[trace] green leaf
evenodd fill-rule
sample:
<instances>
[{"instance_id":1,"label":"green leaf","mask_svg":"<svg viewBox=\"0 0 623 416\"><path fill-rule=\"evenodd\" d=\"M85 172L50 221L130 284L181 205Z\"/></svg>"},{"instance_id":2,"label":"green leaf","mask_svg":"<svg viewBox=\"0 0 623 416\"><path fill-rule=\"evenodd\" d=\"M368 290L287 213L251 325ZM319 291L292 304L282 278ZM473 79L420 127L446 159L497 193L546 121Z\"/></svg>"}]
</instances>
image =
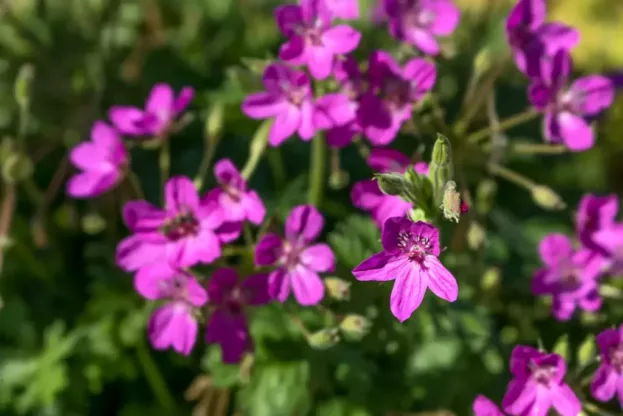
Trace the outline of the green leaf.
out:
<instances>
[{"instance_id":1,"label":"green leaf","mask_svg":"<svg viewBox=\"0 0 623 416\"><path fill-rule=\"evenodd\" d=\"M209 345L206 350L201 362L201 368L209 374L212 378L213 386L220 388L229 388L235 386L240 380L240 369L238 365L232 365L223 363L221 349L219 345Z\"/></svg>"},{"instance_id":2,"label":"green leaf","mask_svg":"<svg viewBox=\"0 0 623 416\"><path fill-rule=\"evenodd\" d=\"M447 369L453 365L461 351L461 344L459 339L455 338L441 338L423 345L418 349L414 353L409 364L409 372L413 374L431 372L440 369Z\"/></svg>"},{"instance_id":3,"label":"green leaf","mask_svg":"<svg viewBox=\"0 0 623 416\"><path fill-rule=\"evenodd\" d=\"M353 268L365 259L373 254L382 250L380 242L380 233L375 223L368 217L360 215L351 215L342 222L337 225L334 231L329 234L327 239L339 261L349 268Z\"/></svg>"},{"instance_id":4,"label":"green leaf","mask_svg":"<svg viewBox=\"0 0 623 416\"><path fill-rule=\"evenodd\" d=\"M297 361L295 362L286 362L257 365L254 370L250 384L241 391L241 404L246 416L282 416L303 415L308 413L311 399L308 385L309 377L309 366L307 361Z\"/></svg>"},{"instance_id":5,"label":"green leaf","mask_svg":"<svg viewBox=\"0 0 623 416\"><path fill-rule=\"evenodd\" d=\"M588 365L593 359L596 353L596 349L594 337L592 334L589 334L581 344L578 348L577 353L577 362L578 366L582 367Z\"/></svg>"},{"instance_id":6,"label":"green leaf","mask_svg":"<svg viewBox=\"0 0 623 416\"><path fill-rule=\"evenodd\" d=\"M562 334L555 343L552 349L552 352L559 355L566 361L568 360L569 356L569 343L567 334Z\"/></svg>"},{"instance_id":7,"label":"green leaf","mask_svg":"<svg viewBox=\"0 0 623 416\"><path fill-rule=\"evenodd\" d=\"M362 407L356 405L344 399L334 399L321 403L316 410L316 416L370 416L373 414Z\"/></svg>"}]
</instances>

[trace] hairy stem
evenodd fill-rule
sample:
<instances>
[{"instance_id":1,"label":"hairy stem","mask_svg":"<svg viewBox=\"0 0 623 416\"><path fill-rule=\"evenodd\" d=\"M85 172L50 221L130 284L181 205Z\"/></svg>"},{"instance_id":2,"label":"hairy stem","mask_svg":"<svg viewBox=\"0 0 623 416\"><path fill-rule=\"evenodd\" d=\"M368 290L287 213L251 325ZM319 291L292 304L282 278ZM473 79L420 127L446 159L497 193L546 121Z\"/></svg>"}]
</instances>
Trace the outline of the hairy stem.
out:
<instances>
[{"instance_id":1,"label":"hairy stem","mask_svg":"<svg viewBox=\"0 0 623 416\"><path fill-rule=\"evenodd\" d=\"M493 163L489 163L488 166L490 172L495 175L505 179L513 183L530 191L537 186L533 181L526 177L512 170L498 164Z\"/></svg>"},{"instance_id":2,"label":"hairy stem","mask_svg":"<svg viewBox=\"0 0 623 416\"><path fill-rule=\"evenodd\" d=\"M326 146L324 138L320 133L313 140L309 174L310 180L308 199L309 204L319 207L322 202L324 192L325 182L326 158Z\"/></svg>"}]
</instances>

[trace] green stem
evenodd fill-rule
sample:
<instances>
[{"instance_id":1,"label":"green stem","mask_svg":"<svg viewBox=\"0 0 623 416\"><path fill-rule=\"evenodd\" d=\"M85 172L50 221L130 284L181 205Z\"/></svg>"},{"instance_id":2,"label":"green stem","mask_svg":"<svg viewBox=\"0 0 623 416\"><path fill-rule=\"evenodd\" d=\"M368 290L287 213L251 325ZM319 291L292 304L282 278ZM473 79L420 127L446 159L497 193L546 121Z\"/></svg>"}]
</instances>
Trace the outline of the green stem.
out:
<instances>
[{"instance_id":1,"label":"green stem","mask_svg":"<svg viewBox=\"0 0 623 416\"><path fill-rule=\"evenodd\" d=\"M168 139L164 137L164 141L162 142L159 156L160 178L161 182L161 186L163 190L163 203L164 201L164 188L168 180L170 167L170 145Z\"/></svg>"},{"instance_id":2,"label":"green stem","mask_svg":"<svg viewBox=\"0 0 623 416\"><path fill-rule=\"evenodd\" d=\"M324 192L326 163L326 146L324 138L321 134L317 134L313 139L309 174L310 178L310 183L308 197L309 204L319 207L322 202Z\"/></svg>"},{"instance_id":3,"label":"green stem","mask_svg":"<svg viewBox=\"0 0 623 416\"><path fill-rule=\"evenodd\" d=\"M525 111L502 121L495 128L495 132L502 132L516 126L536 118L540 114L534 109L529 109ZM468 143L475 144L488 137L489 137L493 130L490 126L479 130L469 135L466 140Z\"/></svg>"},{"instance_id":4,"label":"green stem","mask_svg":"<svg viewBox=\"0 0 623 416\"><path fill-rule=\"evenodd\" d=\"M245 180L249 180L258 165L261 158L265 151L267 145L269 132L273 123L270 119L263 122L256 131L251 141L249 148L249 156L242 170L241 175Z\"/></svg>"},{"instance_id":5,"label":"green stem","mask_svg":"<svg viewBox=\"0 0 623 416\"><path fill-rule=\"evenodd\" d=\"M279 148L272 148L268 150L267 155L268 162L272 173L276 189L283 189L285 185L286 181L286 174L281 153Z\"/></svg>"},{"instance_id":6,"label":"green stem","mask_svg":"<svg viewBox=\"0 0 623 416\"><path fill-rule=\"evenodd\" d=\"M599 416L615 416L615 414L604 410L594 404L589 402L584 402L583 405L585 409Z\"/></svg>"},{"instance_id":7,"label":"green stem","mask_svg":"<svg viewBox=\"0 0 623 416\"><path fill-rule=\"evenodd\" d=\"M204 183L204 179L208 171L211 162L215 152L216 146L218 142L218 138L209 138L206 142L206 147L196 175L194 179L194 183L198 190L202 188Z\"/></svg>"},{"instance_id":8,"label":"green stem","mask_svg":"<svg viewBox=\"0 0 623 416\"><path fill-rule=\"evenodd\" d=\"M530 191L537 186L533 181L520 174L500 165L493 163L488 164L489 171L493 174L503 178L513 183Z\"/></svg>"},{"instance_id":9,"label":"green stem","mask_svg":"<svg viewBox=\"0 0 623 416\"><path fill-rule=\"evenodd\" d=\"M141 366L146 379L154 395L162 408L166 410L168 414L173 415L177 414L174 399L168 388L164 379L145 344L144 340L142 338L138 343L136 348L138 360Z\"/></svg>"},{"instance_id":10,"label":"green stem","mask_svg":"<svg viewBox=\"0 0 623 416\"><path fill-rule=\"evenodd\" d=\"M132 170L128 170L126 174L126 178L128 182L128 183L134 192L137 198L144 200L145 198L144 193L143 193L140 181L137 176Z\"/></svg>"},{"instance_id":11,"label":"green stem","mask_svg":"<svg viewBox=\"0 0 623 416\"><path fill-rule=\"evenodd\" d=\"M516 143L510 146L511 153L520 154L559 154L566 153L568 150L566 146L562 145L541 144L537 143L533 144L531 143Z\"/></svg>"}]
</instances>

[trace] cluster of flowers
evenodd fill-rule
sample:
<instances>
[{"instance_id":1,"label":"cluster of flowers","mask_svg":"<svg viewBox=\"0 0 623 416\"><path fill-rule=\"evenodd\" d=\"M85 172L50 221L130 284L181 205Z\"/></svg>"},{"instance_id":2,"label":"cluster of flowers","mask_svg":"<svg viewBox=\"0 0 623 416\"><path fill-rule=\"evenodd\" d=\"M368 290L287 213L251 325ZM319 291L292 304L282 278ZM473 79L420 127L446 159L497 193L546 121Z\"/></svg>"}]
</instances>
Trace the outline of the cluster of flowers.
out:
<instances>
[{"instance_id":1,"label":"cluster of flowers","mask_svg":"<svg viewBox=\"0 0 623 416\"><path fill-rule=\"evenodd\" d=\"M552 407L562 416L576 416L581 414L582 404L572 389L564 380L567 370L565 360L558 354L544 352L529 346L518 346L513 349L510 361L510 370L513 377L502 401L503 411L510 415L547 415ZM597 335L596 340L599 350L601 363L594 376L591 386L592 397L605 403L617 395L619 403L623 408L623 324L619 327L607 329ZM498 406L485 396L480 395L474 400L473 409L475 416L506 416Z\"/></svg>"}]
</instances>

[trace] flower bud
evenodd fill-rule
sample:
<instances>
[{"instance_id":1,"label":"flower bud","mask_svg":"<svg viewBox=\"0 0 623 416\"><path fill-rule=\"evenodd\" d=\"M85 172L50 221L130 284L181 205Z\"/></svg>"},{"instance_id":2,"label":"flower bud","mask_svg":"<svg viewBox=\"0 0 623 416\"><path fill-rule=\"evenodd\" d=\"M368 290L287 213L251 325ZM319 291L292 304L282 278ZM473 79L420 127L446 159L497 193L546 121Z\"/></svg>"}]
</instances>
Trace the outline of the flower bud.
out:
<instances>
[{"instance_id":1,"label":"flower bud","mask_svg":"<svg viewBox=\"0 0 623 416\"><path fill-rule=\"evenodd\" d=\"M442 211L444 218L458 223L461 215L463 212L463 208L461 199L460 195L456 190L456 183L453 181L448 181L444 187L443 192L442 203L440 207Z\"/></svg>"},{"instance_id":2,"label":"flower bud","mask_svg":"<svg viewBox=\"0 0 623 416\"><path fill-rule=\"evenodd\" d=\"M217 102L209 109L206 119L205 124L205 128L206 136L208 141L213 140L220 135L223 127L224 115L224 108L223 103Z\"/></svg>"},{"instance_id":3,"label":"flower bud","mask_svg":"<svg viewBox=\"0 0 623 416\"><path fill-rule=\"evenodd\" d=\"M329 178L329 184L330 188L335 190L339 190L343 189L348 186L350 179L349 172L340 169L332 172Z\"/></svg>"},{"instance_id":4,"label":"flower bud","mask_svg":"<svg viewBox=\"0 0 623 416\"><path fill-rule=\"evenodd\" d=\"M422 221L426 222L430 222L430 221L427 216L425 211L422 208L416 207L409 212L409 216L412 221L415 222Z\"/></svg>"},{"instance_id":5,"label":"flower bud","mask_svg":"<svg viewBox=\"0 0 623 416\"><path fill-rule=\"evenodd\" d=\"M368 319L360 315L352 314L346 316L340 323L339 327L342 332L346 338L353 340L359 340L363 338L368 332L371 325Z\"/></svg>"},{"instance_id":6,"label":"flower bud","mask_svg":"<svg viewBox=\"0 0 623 416\"><path fill-rule=\"evenodd\" d=\"M307 339L308 343L312 348L322 350L327 349L337 344L340 340L339 331L337 328L328 328L316 332L310 335Z\"/></svg>"},{"instance_id":7,"label":"flower bud","mask_svg":"<svg viewBox=\"0 0 623 416\"><path fill-rule=\"evenodd\" d=\"M490 290L498 286L500 282L501 278L501 273L500 269L495 267L490 267L492 268L487 269L482 276L482 279L480 285L483 290Z\"/></svg>"},{"instance_id":8,"label":"flower bud","mask_svg":"<svg viewBox=\"0 0 623 416\"><path fill-rule=\"evenodd\" d=\"M350 299L350 287L351 283L345 281L337 277L326 277L324 281L328 296L333 299L340 301L345 301Z\"/></svg>"},{"instance_id":9,"label":"flower bud","mask_svg":"<svg viewBox=\"0 0 623 416\"><path fill-rule=\"evenodd\" d=\"M433 195L435 200L435 204L441 204L446 182L451 181L453 177L453 166L451 145L448 138L438 133L437 139L433 148L431 162L429 165L429 175L432 185Z\"/></svg>"},{"instance_id":10,"label":"flower bud","mask_svg":"<svg viewBox=\"0 0 623 416\"><path fill-rule=\"evenodd\" d=\"M384 194L394 196L400 196L404 194L408 193L411 187L410 182L406 179L404 175L397 173L383 173L381 174L376 174L375 177L378 183L380 189Z\"/></svg>"},{"instance_id":11,"label":"flower bud","mask_svg":"<svg viewBox=\"0 0 623 416\"><path fill-rule=\"evenodd\" d=\"M83 231L87 234L94 235L99 233L105 229L106 225L106 220L100 215L96 213L88 213L81 218L81 227Z\"/></svg>"},{"instance_id":12,"label":"flower bud","mask_svg":"<svg viewBox=\"0 0 623 416\"><path fill-rule=\"evenodd\" d=\"M559 210L564 209L566 205L559 195L549 188L541 185L536 185L532 190L532 197L535 203L541 207L547 210Z\"/></svg>"},{"instance_id":13,"label":"flower bud","mask_svg":"<svg viewBox=\"0 0 623 416\"><path fill-rule=\"evenodd\" d=\"M15 99L19 106L23 108L27 108L29 106L33 81L34 77L34 66L30 64L26 64L21 67L19 71L15 82L14 89Z\"/></svg>"},{"instance_id":14,"label":"flower bud","mask_svg":"<svg viewBox=\"0 0 623 416\"><path fill-rule=\"evenodd\" d=\"M479 214L486 214L490 212L493 207L494 203L495 196L497 192L497 184L494 180L490 179L485 179L480 182L477 187L476 192L476 202L477 200L476 208Z\"/></svg>"},{"instance_id":15,"label":"flower bud","mask_svg":"<svg viewBox=\"0 0 623 416\"><path fill-rule=\"evenodd\" d=\"M470 249L474 250L478 250L482 245L485 241L486 237L486 234L484 229L479 223L475 221L471 221L471 222L467 231L467 243Z\"/></svg>"},{"instance_id":16,"label":"flower bud","mask_svg":"<svg viewBox=\"0 0 623 416\"><path fill-rule=\"evenodd\" d=\"M2 164L2 175L4 180L8 183L14 183L27 179L32 175L34 170L33 163L27 155L19 153L13 153L7 157L6 161Z\"/></svg>"}]
</instances>

